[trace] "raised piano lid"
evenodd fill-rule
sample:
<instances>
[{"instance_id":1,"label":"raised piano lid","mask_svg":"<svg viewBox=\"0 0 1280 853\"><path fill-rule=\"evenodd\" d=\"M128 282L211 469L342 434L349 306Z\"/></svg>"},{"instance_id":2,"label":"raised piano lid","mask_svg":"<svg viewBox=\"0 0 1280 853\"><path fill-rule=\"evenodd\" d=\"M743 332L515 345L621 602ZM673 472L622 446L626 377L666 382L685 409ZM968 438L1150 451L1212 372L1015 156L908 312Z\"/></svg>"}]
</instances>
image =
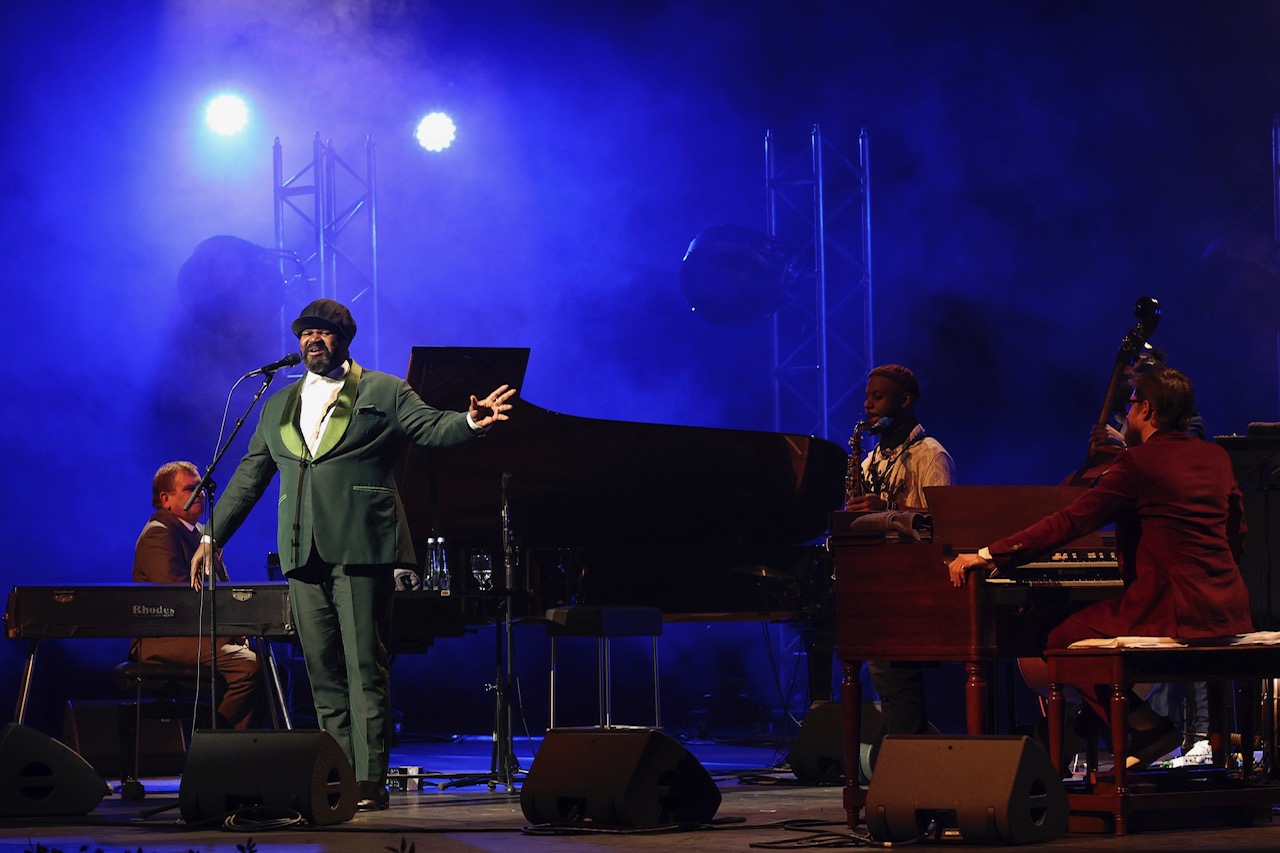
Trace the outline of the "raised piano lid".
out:
<instances>
[{"instance_id":1,"label":"raised piano lid","mask_svg":"<svg viewBox=\"0 0 1280 853\"><path fill-rule=\"evenodd\" d=\"M442 533L452 547L498 547L503 475L510 473L508 491L513 531L526 546L560 548L643 544L716 546L800 544L823 536L828 512L841 506L846 455L842 447L820 438L791 434L604 420L556 413L516 396L509 420L477 442L439 451L410 447L397 475L415 544ZM470 394L483 395L502 384L520 388L529 354L528 348L414 347L406 379L428 404L443 409L466 409Z\"/></svg>"},{"instance_id":2,"label":"raised piano lid","mask_svg":"<svg viewBox=\"0 0 1280 853\"><path fill-rule=\"evenodd\" d=\"M934 528L934 541L942 546L945 553L971 552L1018 531L1065 507L1085 491L1085 487L1073 486L974 485L926 487L925 492ZM1060 550L1085 550L1106 548L1103 532L1096 531L1063 546Z\"/></svg>"}]
</instances>

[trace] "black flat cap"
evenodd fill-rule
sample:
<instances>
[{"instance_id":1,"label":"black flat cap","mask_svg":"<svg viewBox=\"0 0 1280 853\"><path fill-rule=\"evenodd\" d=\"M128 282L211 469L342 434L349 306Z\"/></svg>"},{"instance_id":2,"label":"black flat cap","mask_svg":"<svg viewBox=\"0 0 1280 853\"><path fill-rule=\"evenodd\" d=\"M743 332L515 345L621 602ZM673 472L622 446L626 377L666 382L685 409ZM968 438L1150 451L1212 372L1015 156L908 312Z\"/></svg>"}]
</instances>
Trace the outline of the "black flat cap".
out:
<instances>
[{"instance_id":1,"label":"black flat cap","mask_svg":"<svg viewBox=\"0 0 1280 853\"><path fill-rule=\"evenodd\" d=\"M292 322L291 328L294 335L300 337L304 330L316 328L328 329L344 337L347 342L352 341L357 331L355 322L350 312L346 307L332 299L322 298L314 301L303 308L298 318Z\"/></svg>"}]
</instances>

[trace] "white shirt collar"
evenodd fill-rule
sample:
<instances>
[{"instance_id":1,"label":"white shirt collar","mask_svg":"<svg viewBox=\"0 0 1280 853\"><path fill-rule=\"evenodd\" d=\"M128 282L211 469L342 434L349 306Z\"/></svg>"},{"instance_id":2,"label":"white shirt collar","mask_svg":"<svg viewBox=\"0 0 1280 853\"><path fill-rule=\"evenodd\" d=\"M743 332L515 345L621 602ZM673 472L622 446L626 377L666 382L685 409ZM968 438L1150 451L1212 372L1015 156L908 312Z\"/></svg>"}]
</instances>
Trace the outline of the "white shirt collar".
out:
<instances>
[{"instance_id":1,"label":"white shirt collar","mask_svg":"<svg viewBox=\"0 0 1280 853\"><path fill-rule=\"evenodd\" d=\"M317 374L308 370L305 375L304 380L304 388L320 383L329 384L335 382L340 382L344 381L349 368L350 361L345 359L342 364L325 374Z\"/></svg>"}]
</instances>

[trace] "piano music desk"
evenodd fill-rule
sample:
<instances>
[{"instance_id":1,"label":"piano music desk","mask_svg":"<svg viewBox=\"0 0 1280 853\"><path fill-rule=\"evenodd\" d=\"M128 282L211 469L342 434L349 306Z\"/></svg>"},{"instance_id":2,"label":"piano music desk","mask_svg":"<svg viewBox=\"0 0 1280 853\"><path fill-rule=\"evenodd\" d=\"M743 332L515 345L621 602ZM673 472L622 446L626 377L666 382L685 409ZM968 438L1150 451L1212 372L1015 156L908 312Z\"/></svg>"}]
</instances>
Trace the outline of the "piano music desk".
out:
<instances>
[{"instance_id":1,"label":"piano music desk","mask_svg":"<svg viewBox=\"0 0 1280 853\"><path fill-rule=\"evenodd\" d=\"M1254 744L1253 708L1257 682L1280 676L1280 646L1255 644L1233 646L1084 648L1047 650L1050 693L1048 713L1051 759L1065 778L1067 774L1063 745L1065 685L1094 685L1111 688L1112 744L1125 744L1129 689L1136 683L1180 681L1206 681L1210 686L1209 705L1215 767L1225 768L1231 730L1227 686L1234 683L1241 710L1239 725L1242 745ZM1269 778L1258 784L1251 781L1253 749L1242 748L1242 770L1238 775L1215 769L1223 784L1187 783L1193 774L1185 770L1128 772L1119 760L1109 776L1093 772L1083 780L1084 790L1073 792L1069 786L1070 831L1106 831L1110 822L1118 836L1128 833L1133 812L1252 807L1269 812L1272 803L1280 802L1280 788ZM1268 775L1274 772L1276 759L1275 720L1263 713L1269 757L1266 762Z\"/></svg>"}]
</instances>

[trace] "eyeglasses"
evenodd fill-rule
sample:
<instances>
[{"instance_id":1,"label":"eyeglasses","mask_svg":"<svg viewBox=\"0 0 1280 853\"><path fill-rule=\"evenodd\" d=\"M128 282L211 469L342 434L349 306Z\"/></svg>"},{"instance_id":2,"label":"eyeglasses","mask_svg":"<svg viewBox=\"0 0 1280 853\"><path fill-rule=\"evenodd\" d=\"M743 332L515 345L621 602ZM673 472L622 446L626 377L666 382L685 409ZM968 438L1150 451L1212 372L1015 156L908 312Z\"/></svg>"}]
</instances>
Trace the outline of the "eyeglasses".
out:
<instances>
[{"instance_id":1,"label":"eyeglasses","mask_svg":"<svg viewBox=\"0 0 1280 853\"><path fill-rule=\"evenodd\" d=\"M1133 405L1139 402L1143 402L1143 400L1135 396L1128 399L1127 404L1127 408L1132 408Z\"/></svg>"}]
</instances>

